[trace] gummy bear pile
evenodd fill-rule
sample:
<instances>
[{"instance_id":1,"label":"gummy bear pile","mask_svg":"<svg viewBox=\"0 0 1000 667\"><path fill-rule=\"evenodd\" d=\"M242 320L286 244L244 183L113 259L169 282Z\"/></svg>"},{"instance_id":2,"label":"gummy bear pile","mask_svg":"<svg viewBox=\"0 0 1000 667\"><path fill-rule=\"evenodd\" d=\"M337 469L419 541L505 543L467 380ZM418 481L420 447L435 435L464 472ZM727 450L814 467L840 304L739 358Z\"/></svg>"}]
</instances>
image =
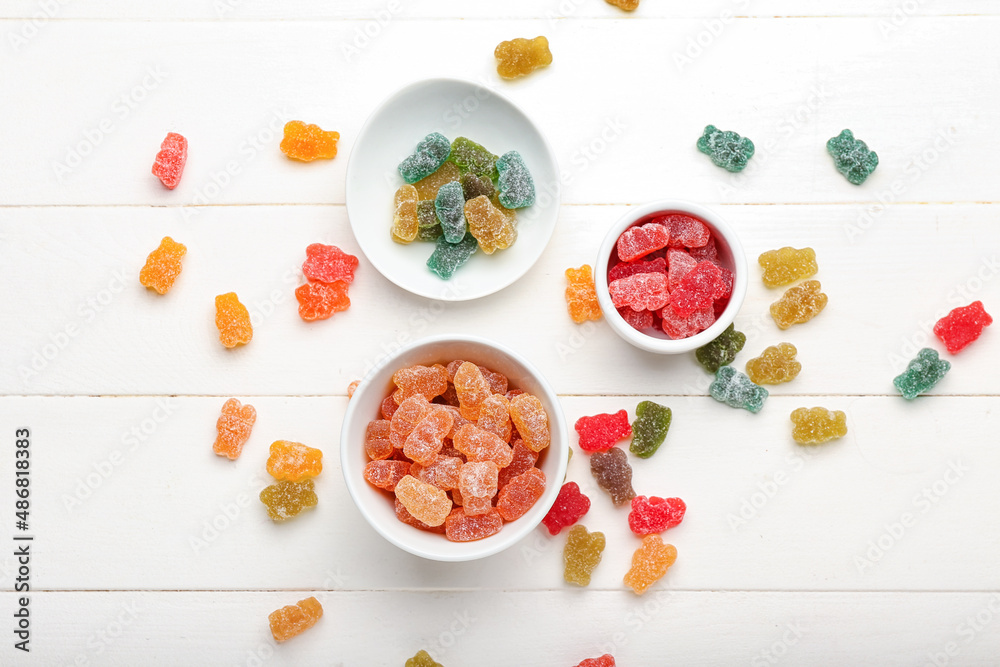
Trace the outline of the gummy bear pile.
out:
<instances>
[{"instance_id":1,"label":"gummy bear pile","mask_svg":"<svg viewBox=\"0 0 1000 667\"><path fill-rule=\"evenodd\" d=\"M498 157L481 145L465 137L458 137L452 142L437 132L426 136L397 167L405 183L395 192L391 237L398 244L408 244L414 241L434 243L434 249L427 261L428 270L447 281L479 250L488 255L509 248L517 239L517 210L532 206L535 201L535 183L521 155L515 149Z\"/></svg>"},{"instance_id":2,"label":"gummy bear pile","mask_svg":"<svg viewBox=\"0 0 1000 667\"><path fill-rule=\"evenodd\" d=\"M719 256L715 236L709 226L696 217L678 213L659 213L640 221L621 234L610 259L607 277L610 297L620 316L635 329L654 336L660 330L672 339L688 338L710 327L728 305L734 283L733 272Z\"/></svg>"},{"instance_id":3,"label":"gummy bear pile","mask_svg":"<svg viewBox=\"0 0 1000 667\"><path fill-rule=\"evenodd\" d=\"M505 375L467 361L454 360L447 364L415 365L397 370L391 379L395 388L381 403L380 418L368 422L363 446L369 460L364 469L364 480L391 495L397 519L419 530L442 534L452 542L478 541L498 533L506 522L516 521L532 508L545 491L547 479L538 466L539 459L550 443L549 418L539 398L510 386Z\"/></svg>"}]
</instances>

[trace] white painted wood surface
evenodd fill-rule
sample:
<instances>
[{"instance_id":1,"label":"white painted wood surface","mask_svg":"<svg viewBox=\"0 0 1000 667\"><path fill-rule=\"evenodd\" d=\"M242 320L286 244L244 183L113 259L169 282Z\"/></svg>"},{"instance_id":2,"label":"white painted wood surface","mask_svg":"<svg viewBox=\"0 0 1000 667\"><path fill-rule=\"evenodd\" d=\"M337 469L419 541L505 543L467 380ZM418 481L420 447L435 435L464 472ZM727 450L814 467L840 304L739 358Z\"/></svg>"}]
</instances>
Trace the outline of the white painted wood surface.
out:
<instances>
[{"instance_id":1,"label":"white painted wood surface","mask_svg":"<svg viewBox=\"0 0 1000 667\"><path fill-rule=\"evenodd\" d=\"M33 652L23 655L5 625L0 665L398 664L423 647L446 665L568 665L610 649L622 664L993 665L1000 648L997 376L996 330L962 354L932 396L906 404L890 384L941 312L977 298L1000 311L998 180L997 4L983 0L809 3L774 0L690 3L649 0L628 16L598 0L471 2L87 2L6 1L0 8L0 466L0 607L9 624L14 607L12 432L32 428ZM662 452L634 465L637 492L684 497L689 517L666 535L681 555L668 577L643 599L619 583L637 541L590 476L579 450L568 472L595 500L584 524L608 535L609 545L590 590L569 589L560 579L562 538L540 530L505 554L472 564L427 563L392 548L363 523L344 490L337 460L346 386L395 345L444 331L489 335L529 356L560 392L567 418L626 408L649 396L674 408L675 421ZM375 104L398 87L423 76L461 76L508 94L537 121L552 143L567 179L559 226L541 261L520 281L492 298L441 307L395 289L362 259L349 310L319 324L299 321L292 296L307 243L324 240L356 252L344 209L343 176L354 136ZM804 369L797 381L777 388L759 416L731 410L705 396L709 377L690 357L656 358L629 348L602 323L577 327L564 314L562 271L592 261L605 229L631 205L672 195L716 206L740 232L750 259L779 245L814 246L830 305L814 322L781 333L765 313L781 291L765 289L754 274L738 326L750 339L736 366L783 339L798 345ZM257 502L268 443L285 438L303 441L327 453L317 509L287 525L271 525ZM280 125L296 117L342 132L341 155L331 163L293 165L276 150ZM492 70L492 46L503 38L548 34L556 63L520 83L501 83ZM252 401L260 417L242 458L231 464L209 451L219 407L228 395ZM710 122L754 138L759 152L743 176L727 176L692 147L703 125ZM849 186L833 169L822 143L848 126L880 154L880 168L864 187ZM814 404L848 411L849 437L816 449L802 449L790 441L789 411ZM151 296L135 280L145 256L167 233L189 246L183 273L168 297ZM259 321L251 346L227 352L215 342L211 297L236 290ZM316 629L276 647L265 627L268 612L314 593L327 611ZM180 188L168 193L147 172L166 130L188 135L192 154Z\"/></svg>"}]
</instances>

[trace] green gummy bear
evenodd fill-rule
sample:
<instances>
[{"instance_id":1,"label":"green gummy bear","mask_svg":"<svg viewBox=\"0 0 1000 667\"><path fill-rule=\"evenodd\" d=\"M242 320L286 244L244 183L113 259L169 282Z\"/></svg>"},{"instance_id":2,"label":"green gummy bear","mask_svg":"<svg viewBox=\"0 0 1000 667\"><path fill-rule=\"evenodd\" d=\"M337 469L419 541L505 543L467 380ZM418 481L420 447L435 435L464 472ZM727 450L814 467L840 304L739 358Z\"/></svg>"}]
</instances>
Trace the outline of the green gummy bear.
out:
<instances>
[{"instance_id":1,"label":"green gummy bear","mask_svg":"<svg viewBox=\"0 0 1000 667\"><path fill-rule=\"evenodd\" d=\"M851 130L845 129L839 135L828 140L827 145L827 151L833 157L836 168L852 184L861 185L876 168L878 164L878 155L869 149L865 142L854 138Z\"/></svg>"},{"instance_id":2,"label":"green gummy bear","mask_svg":"<svg viewBox=\"0 0 1000 667\"><path fill-rule=\"evenodd\" d=\"M666 438L672 419L672 413L670 408L651 401L641 401L636 408L636 420L632 423L633 437L629 448L632 453L642 458L649 458L654 454Z\"/></svg>"},{"instance_id":3,"label":"green gummy bear","mask_svg":"<svg viewBox=\"0 0 1000 667\"><path fill-rule=\"evenodd\" d=\"M453 244L447 242L443 235L437 239L435 249L427 261L427 265L431 272L446 280L450 279L455 272L469 260L478 249L478 241L470 234L466 234L459 243Z\"/></svg>"},{"instance_id":4,"label":"green gummy bear","mask_svg":"<svg viewBox=\"0 0 1000 667\"><path fill-rule=\"evenodd\" d=\"M754 153L754 145L751 140L731 131L721 131L712 125L708 125L697 142L697 147L699 151L709 156L714 164L731 172L739 172L743 170Z\"/></svg>"},{"instance_id":5,"label":"green gummy bear","mask_svg":"<svg viewBox=\"0 0 1000 667\"><path fill-rule=\"evenodd\" d=\"M730 324L728 328L714 340L696 350L696 357L699 363L709 372L714 373L721 367L731 364L745 345L746 337L743 333L735 330L734 324Z\"/></svg>"},{"instance_id":6,"label":"green gummy bear","mask_svg":"<svg viewBox=\"0 0 1000 667\"><path fill-rule=\"evenodd\" d=\"M755 384L745 374L740 373L730 366L723 366L716 371L716 376L709 388L710 395L717 400L731 407L745 409L753 413L759 412L768 396L768 390Z\"/></svg>"},{"instance_id":7,"label":"green gummy bear","mask_svg":"<svg viewBox=\"0 0 1000 667\"><path fill-rule=\"evenodd\" d=\"M481 178L493 181L497 179L498 175L496 165L498 157L479 144L465 137L457 137L451 145L451 153L448 160L454 163L463 172L473 173Z\"/></svg>"},{"instance_id":8,"label":"green gummy bear","mask_svg":"<svg viewBox=\"0 0 1000 667\"><path fill-rule=\"evenodd\" d=\"M901 393L905 399L912 400L919 395L928 391L936 385L952 367L949 361L939 359L939 355L934 349L924 348L918 354L916 358L910 361L905 371L893 380L893 384Z\"/></svg>"},{"instance_id":9,"label":"green gummy bear","mask_svg":"<svg viewBox=\"0 0 1000 667\"><path fill-rule=\"evenodd\" d=\"M437 171L450 155L451 144L442 134L434 132L428 135L418 144L414 152L402 161L398 167L398 171L407 183L412 184L417 182Z\"/></svg>"},{"instance_id":10,"label":"green gummy bear","mask_svg":"<svg viewBox=\"0 0 1000 667\"><path fill-rule=\"evenodd\" d=\"M536 198L536 192L533 177L525 164L521 155L516 151L509 151L499 158L496 163L498 178L499 201L505 208L512 209L527 207L533 205Z\"/></svg>"},{"instance_id":11,"label":"green gummy bear","mask_svg":"<svg viewBox=\"0 0 1000 667\"><path fill-rule=\"evenodd\" d=\"M435 200L435 209L444 237L449 243L457 244L466 236L467 225L464 213L465 199L462 186L459 182L451 182L441 186Z\"/></svg>"},{"instance_id":12,"label":"green gummy bear","mask_svg":"<svg viewBox=\"0 0 1000 667\"><path fill-rule=\"evenodd\" d=\"M419 201L417 210L418 222L418 227L417 240L422 241L434 241L443 234L443 230L437 216L434 200Z\"/></svg>"}]
</instances>

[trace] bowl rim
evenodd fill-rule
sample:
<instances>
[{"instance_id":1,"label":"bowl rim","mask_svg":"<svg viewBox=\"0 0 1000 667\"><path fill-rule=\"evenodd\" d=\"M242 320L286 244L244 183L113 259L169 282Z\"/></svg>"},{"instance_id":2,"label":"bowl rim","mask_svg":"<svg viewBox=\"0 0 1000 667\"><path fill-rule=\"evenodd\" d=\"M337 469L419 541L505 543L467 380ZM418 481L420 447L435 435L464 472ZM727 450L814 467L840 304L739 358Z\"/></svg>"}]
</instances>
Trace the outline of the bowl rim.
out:
<instances>
[{"instance_id":1,"label":"bowl rim","mask_svg":"<svg viewBox=\"0 0 1000 667\"><path fill-rule=\"evenodd\" d=\"M745 251L737 233L725 219L713 210L692 201L670 198L655 200L630 208L610 227L600 247L595 267L595 285L599 303L611 328L622 338L640 349L659 354L678 354L691 351L715 339L734 321L745 300L748 284L748 266ZM643 218L659 213L668 214L672 212L686 213L699 218L710 225L729 247L733 260L734 287L727 307L710 327L690 337L682 339L663 339L651 336L635 329L620 316L610 298L607 275L611 253L620 235L627 229Z\"/></svg>"},{"instance_id":2,"label":"bowl rim","mask_svg":"<svg viewBox=\"0 0 1000 667\"><path fill-rule=\"evenodd\" d=\"M470 301L492 295L510 286L522 278L538 262L551 240L558 222L562 185L561 170L552 145L541 128L523 108L506 95L484 82L457 77L440 76L417 80L398 88L380 101L369 113L353 141L345 172L345 205L348 221L359 247L367 259L378 272L391 283L408 292L421 297L446 302ZM537 252L531 261L525 263L522 269L497 282L486 291L473 292L466 294L459 290L444 289L439 293L429 293L386 274L365 250L354 229L351 212L351 190L350 185L356 162L357 147L362 144L372 130L373 123L383 110L399 98L419 88L440 84L461 84L476 90L485 90L489 96L498 98L516 111L537 134L554 176L552 183L546 183L545 191L550 198L555 211L554 220L541 243L536 244ZM441 285L448 285L450 281L441 281Z\"/></svg>"},{"instance_id":3,"label":"bowl rim","mask_svg":"<svg viewBox=\"0 0 1000 667\"><path fill-rule=\"evenodd\" d=\"M483 346L503 355L522 367L538 384L546 400L554 406L549 415L550 432L552 439L547 456L557 456L555 475L547 476L547 488L535 505L544 508L545 512L538 512L538 521L515 525L506 524L500 533L505 539L489 542L490 538L476 542L453 543L440 536L443 545L464 544L487 544L484 548L458 554L425 551L403 540L397 539L396 535L384 529L381 523L369 509L361 494L362 485L366 484L351 459L356 453L347 446L348 434L357 420L372 421L358 413L360 403L350 399L344 414L340 435L340 462L345 484L352 501L367 523L385 540L408 553L430 560L449 562L471 561L494 555L515 545L536 529L556 498L565 478L568 466L569 439L567 422L557 393L537 367L519 353L500 343L480 336L464 334L439 334L418 339L387 356L372 368L360 382L355 392L364 391L368 382L393 364L395 360L420 348L445 343L464 343ZM554 442L562 442L561 452L556 452Z\"/></svg>"}]
</instances>

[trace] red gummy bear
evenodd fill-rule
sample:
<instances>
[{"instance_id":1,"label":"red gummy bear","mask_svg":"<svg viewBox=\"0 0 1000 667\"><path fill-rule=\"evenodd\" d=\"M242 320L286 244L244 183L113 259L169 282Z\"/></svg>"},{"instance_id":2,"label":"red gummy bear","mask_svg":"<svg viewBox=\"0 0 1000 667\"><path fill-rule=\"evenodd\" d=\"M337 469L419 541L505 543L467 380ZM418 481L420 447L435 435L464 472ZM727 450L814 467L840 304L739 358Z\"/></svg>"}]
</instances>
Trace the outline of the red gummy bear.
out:
<instances>
[{"instance_id":1,"label":"red gummy bear","mask_svg":"<svg viewBox=\"0 0 1000 667\"><path fill-rule=\"evenodd\" d=\"M597 658L586 659L577 664L575 667L616 667L615 658L609 654L605 654Z\"/></svg>"},{"instance_id":2,"label":"red gummy bear","mask_svg":"<svg viewBox=\"0 0 1000 667\"><path fill-rule=\"evenodd\" d=\"M620 236L617 242L617 250L619 258L623 261L628 262L646 255L656 250L666 247L670 239L668 227L660 224L649 223L629 228Z\"/></svg>"},{"instance_id":3,"label":"red gummy bear","mask_svg":"<svg viewBox=\"0 0 1000 667\"><path fill-rule=\"evenodd\" d=\"M706 225L699 220L690 216L681 214L671 214L656 218L652 221L668 227L670 237L669 246L673 248L685 247L690 248L700 248L705 246L711 237L710 231Z\"/></svg>"},{"instance_id":4,"label":"red gummy bear","mask_svg":"<svg viewBox=\"0 0 1000 667\"><path fill-rule=\"evenodd\" d=\"M164 185L171 190L178 186L187 158L187 148L188 144L186 138L179 134L171 132L167 134L156 157L152 170L152 174L158 177Z\"/></svg>"},{"instance_id":5,"label":"red gummy bear","mask_svg":"<svg viewBox=\"0 0 1000 667\"><path fill-rule=\"evenodd\" d=\"M668 287L670 291L675 290L685 276L698 265L698 260L694 258L684 250L670 249L667 255L669 265L668 274Z\"/></svg>"},{"instance_id":6,"label":"red gummy bear","mask_svg":"<svg viewBox=\"0 0 1000 667\"><path fill-rule=\"evenodd\" d=\"M302 267L303 273L309 280L330 283L341 281L349 284L353 281L354 273L359 263L358 258L344 252L335 246L315 243L308 246L306 250L307 258Z\"/></svg>"},{"instance_id":7,"label":"red gummy bear","mask_svg":"<svg viewBox=\"0 0 1000 667\"><path fill-rule=\"evenodd\" d=\"M630 307L636 310L661 310L670 299L667 287L667 277L665 273L640 273L613 281L609 286L609 293L616 308Z\"/></svg>"},{"instance_id":8,"label":"red gummy bear","mask_svg":"<svg viewBox=\"0 0 1000 667\"><path fill-rule=\"evenodd\" d=\"M648 261L624 262L620 262L610 269L608 273L608 279L609 283L622 278L641 273L661 273L666 272L667 268L666 260L662 257L658 257Z\"/></svg>"},{"instance_id":9,"label":"red gummy bear","mask_svg":"<svg viewBox=\"0 0 1000 667\"><path fill-rule=\"evenodd\" d=\"M574 426L579 435L580 448L587 452L604 451L615 445L616 442L632 435L632 430L626 410L620 410L613 414L602 414L580 417Z\"/></svg>"},{"instance_id":10,"label":"red gummy bear","mask_svg":"<svg viewBox=\"0 0 1000 667\"><path fill-rule=\"evenodd\" d=\"M617 309L620 316L631 326L635 329L640 331L647 328L652 328L654 325L654 314L650 311L637 311L629 307Z\"/></svg>"},{"instance_id":11,"label":"red gummy bear","mask_svg":"<svg viewBox=\"0 0 1000 667\"><path fill-rule=\"evenodd\" d=\"M590 499L580 491L578 484L574 482L568 482L562 486L552 507L542 521L552 535L558 534L562 528L572 526L589 511L591 503Z\"/></svg>"},{"instance_id":12,"label":"red gummy bear","mask_svg":"<svg viewBox=\"0 0 1000 667\"><path fill-rule=\"evenodd\" d=\"M628 516L629 528L638 536L662 533L669 528L679 525L682 521L686 510L686 504L679 498L666 498L637 496L631 500L631 510Z\"/></svg>"},{"instance_id":13,"label":"red gummy bear","mask_svg":"<svg viewBox=\"0 0 1000 667\"><path fill-rule=\"evenodd\" d=\"M670 295L670 307L682 318L687 318L694 312L712 306L715 300L722 297L727 293L721 270L718 266L709 261L702 261L684 277Z\"/></svg>"},{"instance_id":14,"label":"red gummy bear","mask_svg":"<svg viewBox=\"0 0 1000 667\"><path fill-rule=\"evenodd\" d=\"M715 322L717 317L713 307L709 307L693 312L690 316L683 318L676 314L669 304L660 312L661 318L661 328L667 335L676 340L692 336L708 328Z\"/></svg>"},{"instance_id":15,"label":"red gummy bear","mask_svg":"<svg viewBox=\"0 0 1000 667\"><path fill-rule=\"evenodd\" d=\"M296 288L295 295L299 303L299 313L302 319L308 321L327 319L337 312L344 311L350 307L347 282L336 281L332 283L316 282L310 282Z\"/></svg>"},{"instance_id":16,"label":"red gummy bear","mask_svg":"<svg viewBox=\"0 0 1000 667\"><path fill-rule=\"evenodd\" d=\"M976 301L967 306L954 309L936 323L933 330L935 334L945 345L948 351L954 355L979 338L984 328L992 324L992 317L985 311L981 301Z\"/></svg>"}]
</instances>

